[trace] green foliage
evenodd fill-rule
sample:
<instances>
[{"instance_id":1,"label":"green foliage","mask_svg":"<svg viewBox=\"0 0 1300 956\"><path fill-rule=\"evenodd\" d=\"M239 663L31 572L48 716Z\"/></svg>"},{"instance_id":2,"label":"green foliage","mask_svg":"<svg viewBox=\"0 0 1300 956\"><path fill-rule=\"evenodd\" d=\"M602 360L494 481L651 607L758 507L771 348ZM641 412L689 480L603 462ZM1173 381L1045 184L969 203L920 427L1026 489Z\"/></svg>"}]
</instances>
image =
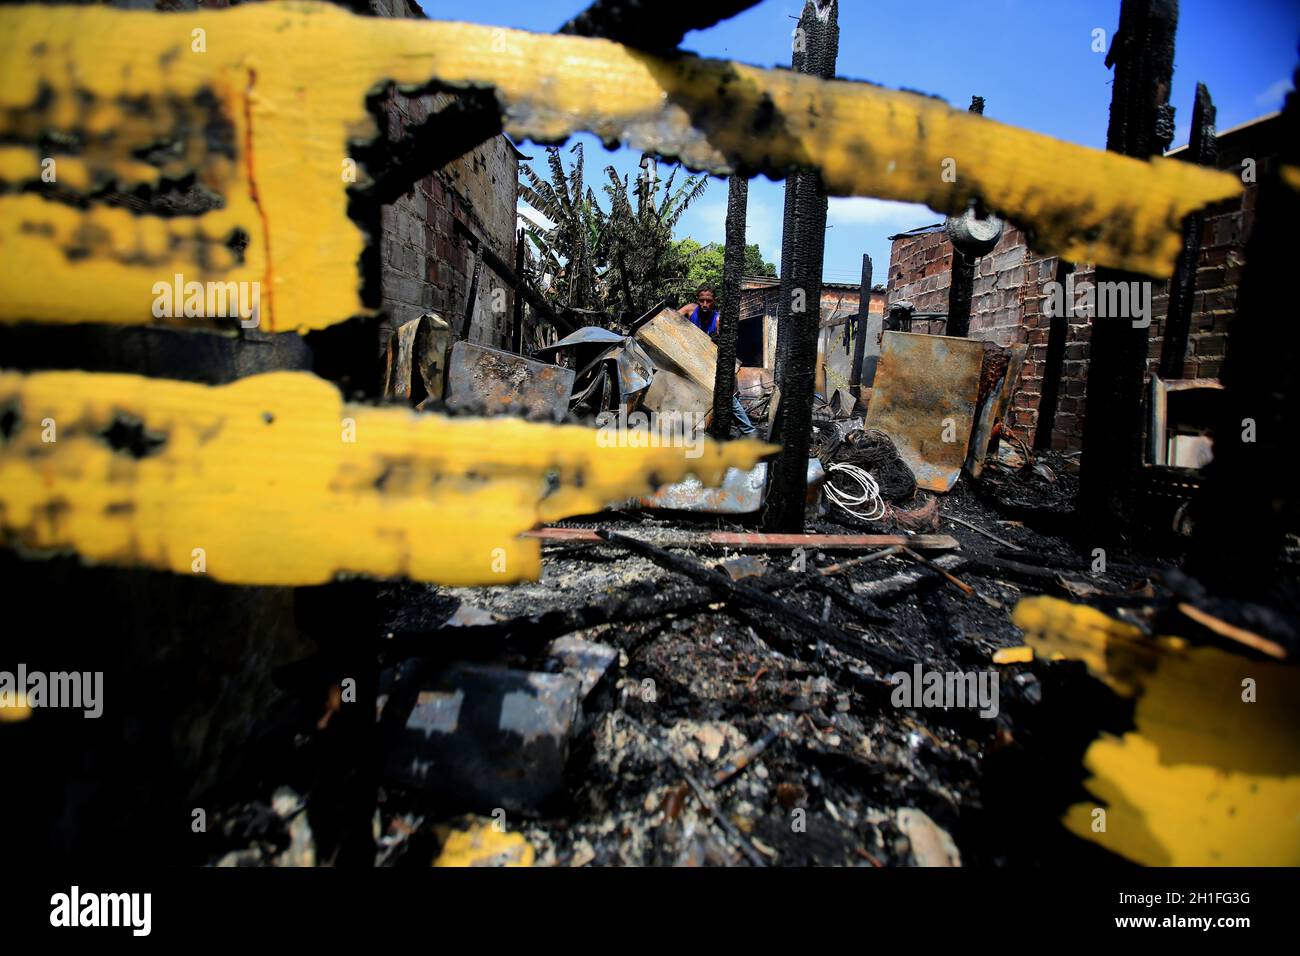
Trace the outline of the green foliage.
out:
<instances>
[{"instance_id":1,"label":"green foliage","mask_svg":"<svg viewBox=\"0 0 1300 956\"><path fill-rule=\"evenodd\" d=\"M614 316L634 317L663 298L673 302L688 284L689 263L671 239L673 230L691 203L701 195L707 184L706 176L687 177L674 191L677 167L664 182L643 175L634 186L609 166L605 170L607 180L602 189L608 199L608 210L601 206L591 188L584 189L583 147L579 142L569 151L578 157L567 172L555 147L546 149L551 178L545 180L528 165L521 165L520 198L555 224L549 228L529 224L525 230L538 253L540 272L553 278L546 295L559 307L598 315L593 321L611 323Z\"/></svg>"},{"instance_id":2,"label":"green foliage","mask_svg":"<svg viewBox=\"0 0 1300 956\"><path fill-rule=\"evenodd\" d=\"M703 285L713 286L720 298L722 293L724 262L724 246L718 242L703 245L691 238L685 238L675 244L677 251L688 263L685 287L682 291L682 302L693 300L696 291ZM745 249L744 275L777 276L774 263L765 262L757 244L748 244Z\"/></svg>"}]
</instances>

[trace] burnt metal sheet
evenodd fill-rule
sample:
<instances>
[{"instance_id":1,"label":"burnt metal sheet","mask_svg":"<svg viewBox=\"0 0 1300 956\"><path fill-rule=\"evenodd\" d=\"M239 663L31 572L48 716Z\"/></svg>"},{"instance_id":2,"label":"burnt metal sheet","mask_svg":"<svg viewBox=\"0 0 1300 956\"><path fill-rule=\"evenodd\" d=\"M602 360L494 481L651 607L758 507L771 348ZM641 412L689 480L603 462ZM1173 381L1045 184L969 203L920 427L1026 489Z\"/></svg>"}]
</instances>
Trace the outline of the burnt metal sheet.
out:
<instances>
[{"instance_id":1,"label":"burnt metal sheet","mask_svg":"<svg viewBox=\"0 0 1300 956\"><path fill-rule=\"evenodd\" d=\"M653 319L637 330L634 337L658 367L677 372L712 395L716 374L717 348L708 335L674 309L665 308Z\"/></svg>"},{"instance_id":2,"label":"burnt metal sheet","mask_svg":"<svg viewBox=\"0 0 1300 956\"><path fill-rule=\"evenodd\" d=\"M763 504L767 471L767 463L760 463L749 471L733 468L728 469L719 487L705 487L697 478L689 477L684 481L664 486L651 496L632 499L633 506L722 514L746 514L758 511ZM815 501L825 480L825 470L818 458L810 458L808 465L807 479L809 502Z\"/></svg>"},{"instance_id":3,"label":"burnt metal sheet","mask_svg":"<svg viewBox=\"0 0 1300 956\"><path fill-rule=\"evenodd\" d=\"M587 392L604 371L605 363L614 363L619 386L619 403L628 403L636 394L650 387L656 371L655 363L633 338L598 326L589 326L578 330L552 345L535 351L532 355L540 357L571 349L576 354L578 367L577 380ZM596 366L601 366L590 383L584 376Z\"/></svg>"},{"instance_id":4,"label":"burnt metal sheet","mask_svg":"<svg viewBox=\"0 0 1300 956\"><path fill-rule=\"evenodd\" d=\"M442 318L432 313L426 313L418 318L408 321L393 332L388 341L384 393L385 398L414 404L430 396L440 400L444 390L448 348L450 343L450 328Z\"/></svg>"},{"instance_id":5,"label":"burnt metal sheet","mask_svg":"<svg viewBox=\"0 0 1300 956\"><path fill-rule=\"evenodd\" d=\"M987 395L982 395L966 468L972 476L978 478L982 472L995 427L1000 422L1004 422L1011 399L1018 384L1027 354L1027 345L1016 345L1006 349L990 349L985 358L985 372L990 366L1000 369Z\"/></svg>"},{"instance_id":6,"label":"burnt metal sheet","mask_svg":"<svg viewBox=\"0 0 1300 956\"><path fill-rule=\"evenodd\" d=\"M576 374L572 370L536 361L506 352L462 341L453 346L448 378L448 408L480 415L512 415L534 420L563 421Z\"/></svg>"},{"instance_id":7,"label":"burnt metal sheet","mask_svg":"<svg viewBox=\"0 0 1300 956\"><path fill-rule=\"evenodd\" d=\"M936 492L948 492L955 484L965 461L975 417L981 367L986 345L976 340L889 331L883 334L881 354L865 426L881 429L893 439L900 456L914 472L919 487Z\"/></svg>"},{"instance_id":8,"label":"burnt metal sheet","mask_svg":"<svg viewBox=\"0 0 1300 956\"><path fill-rule=\"evenodd\" d=\"M564 768L582 697L580 681L568 675L509 670L495 666L456 665L420 689L386 765L388 774L404 783L433 793L460 806L521 811L535 807L563 788Z\"/></svg>"},{"instance_id":9,"label":"burnt metal sheet","mask_svg":"<svg viewBox=\"0 0 1300 956\"><path fill-rule=\"evenodd\" d=\"M586 326L566 336L554 344L536 350L532 353L537 356L575 346L598 344L613 345L622 343L626 336L599 326Z\"/></svg>"}]
</instances>

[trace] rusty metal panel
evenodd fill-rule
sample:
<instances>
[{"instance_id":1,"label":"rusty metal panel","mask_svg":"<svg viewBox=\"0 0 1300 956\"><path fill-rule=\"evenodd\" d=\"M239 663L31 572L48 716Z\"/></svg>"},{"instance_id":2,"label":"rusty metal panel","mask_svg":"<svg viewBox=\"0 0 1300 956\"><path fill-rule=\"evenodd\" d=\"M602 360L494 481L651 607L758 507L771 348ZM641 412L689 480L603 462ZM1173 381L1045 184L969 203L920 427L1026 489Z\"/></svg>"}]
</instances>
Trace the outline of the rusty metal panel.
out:
<instances>
[{"instance_id":1,"label":"rusty metal panel","mask_svg":"<svg viewBox=\"0 0 1300 956\"><path fill-rule=\"evenodd\" d=\"M707 415L712 407L712 391L675 372L664 369L656 371L650 386L646 389L643 401L644 408L657 413L686 412L702 416Z\"/></svg>"},{"instance_id":2,"label":"rusty metal panel","mask_svg":"<svg viewBox=\"0 0 1300 956\"><path fill-rule=\"evenodd\" d=\"M689 320L673 309L665 308L656 317L636 331L634 338L644 349L657 366L675 371L707 391L711 397L716 377L717 348L709 337Z\"/></svg>"},{"instance_id":3,"label":"rusty metal panel","mask_svg":"<svg viewBox=\"0 0 1300 956\"><path fill-rule=\"evenodd\" d=\"M508 352L460 341L453 346L448 379L448 407L458 411L481 415L512 415L534 420L564 421L575 376L572 370L531 360Z\"/></svg>"},{"instance_id":4,"label":"rusty metal panel","mask_svg":"<svg viewBox=\"0 0 1300 956\"><path fill-rule=\"evenodd\" d=\"M945 493L954 486L965 460L974 421L984 343L976 340L885 331L866 426L884 430L894 441L900 456L915 473L919 488Z\"/></svg>"},{"instance_id":5,"label":"rusty metal panel","mask_svg":"<svg viewBox=\"0 0 1300 956\"><path fill-rule=\"evenodd\" d=\"M980 405L966 468L973 477L980 477L995 426L1000 422L1004 422L1011 399L1018 384L1027 353L1027 345L1015 345L1007 349L989 350L985 362L990 364L993 355L1000 353L1005 356L1005 363L1000 361L995 364L1003 366L988 395L984 396Z\"/></svg>"},{"instance_id":6,"label":"rusty metal panel","mask_svg":"<svg viewBox=\"0 0 1300 956\"><path fill-rule=\"evenodd\" d=\"M446 322L433 313L427 313L395 329L388 339L384 393L386 399L418 403L425 395L441 399L445 381L447 353L450 343L450 330Z\"/></svg>"}]
</instances>

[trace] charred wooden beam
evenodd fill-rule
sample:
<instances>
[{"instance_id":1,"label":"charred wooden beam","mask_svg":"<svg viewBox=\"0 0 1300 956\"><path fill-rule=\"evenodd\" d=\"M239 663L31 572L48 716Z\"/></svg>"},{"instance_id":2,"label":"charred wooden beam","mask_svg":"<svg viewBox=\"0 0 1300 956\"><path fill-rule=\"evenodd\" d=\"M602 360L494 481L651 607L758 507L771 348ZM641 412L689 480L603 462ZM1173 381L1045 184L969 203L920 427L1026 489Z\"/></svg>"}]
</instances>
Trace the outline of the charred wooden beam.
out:
<instances>
[{"instance_id":1,"label":"charred wooden beam","mask_svg":"<svg viewBox=\"0 0 1300 956\"><path fill-rule=\"evenodd\" d=\"M862 382L862 367L865 357L865 350L870 319L870 308L873 264L869 255L864 254L862 258L862 270L860 294L860 304L854 349L854 355L850 381L850 387L856 402Z\"/></svg>"},{"instance_id":2,"label":"charred wooden beam","mask_svg":"<svg viewBox=\"0 0 1300 956\"><path fill-rule=\"evenodd\" d=\"M1042 383L1034 445L1035 450L1046 450L1051 448L1063 370L1065 353L1069 332L1069 321L1065 310L1055 310L1060 313L1050 316L1046 359ZM1058 286L1064 288L1067 277L1073 269L1073 265L1058 259L1054 279Z\"/></svg>"},{"instance_id":3,"label":"charred wooden beam","mask_svg":"<svg viewBox=\"0 0 1300 956\"><path fill-rule=\"evenodd\" d=\"M968 336L977 256L959 247L954 243L949 295L948 317L944 333L949 336L964 338ZM983 97L973 96L968 112L979 115L983 114L985 102Z\"/></svg>"},{"instance_id":4,"label":"charred wooden beam","mask_svg":"<svg viewBox=\"0 0 1300 956\"><path fill-rule=\"evenodd\" d=\"M809 194L813 187L813 179L793 170L787 177L784 198L780 285L778 304L777 342L775 353L775 377L778 388L782 387L789 348L790 328L789 309L793 294L795 249L800 245L800 225L813 225L805 222L797 210L808 208L816 199ZM825 3L820 0L806 0L796 31L791 64L793 72L820 76L826 80L834 77L838 46L838 3ZM831 48L827 56L828 40Z\"/></svg>"},{"instance_id":5,"label":"charred wooden beam","mask_svg":"<svg viewBox=\"0 0 1300 956\"><path fill-rule=\"evenodd\" d=\"M483 265L484 251L487 243L479 242L474 247L474 254L471 274L459 339L468 341L471 331L474 308L477 298Z\"/></svg>"},{"instance_id":6,"label":"charred wooden beam","mask_svg":"<svg viewBox=\"0 0 1300 956\"><path fill-rule=\"evenodd\" d=\"M722 307L717 336L717 359L713 398L713 410L709 433L715 439L724 440L729 436L732 417L732 404L735 387L735 369L738 329L740 318L740 285L744 264L748 179L739 175L729 177L725 238Z\"/></svg>"},{"instance_id":7,"label":"charred wooden beam","mask_svg":"<svg viewBox=\"0 0 1300 956\"><path fill-rule=\"evenodd\" d=\"M1118 533L1134 519L1137 484L1143 457L1143 391L1148 345L1149 314L1144 322L1132 316L1095 317L1092 324L1079 500L1079 511L1086 526L1107 537ZM1173 137L1173 108L1167 104L1172 77L1178 10L1177 0L1122 0L1119 28L1105 61L1115 72L1106 150L1141 159L1161 154ZM1096 269L1098 289L1105 283L1141 283L1147 277L1108 268Z\"/></svg>"},{"instance_id":8,"label":"charred wooden beam","mask_svg":"<svg viewBox=\"0 0 1300 956\"><path fill-rule=\"evenodd\" d=\"M903 662L897 655L850 636L836 628L812 617L789 603L745 583L732 581L729 577L696 560L672 553L647 542L602 529L596 533L603 539L649 559L663 567L710 587L722 598L762 610L790 625L796 634L819 640L844 653L876 665L895 669Z\"/></svg>"},{"instance_id":9,"label":"charred wooden beam","mask_svg":"<svg viewBox=\"0 0 1300 956\"><path fill-rule=\"evenodd\" d=\"M1204 223L1204 214L1197 212L1188 216L1184 224L1184 242L1169 289L1168 308L1159 366L1159 377L1168 380L1182 378L1193 309L1196 278L1201 248L1201 233ZM1203 166L1213 166L1217 157L1217 139L1215 131L1216 110L1205 85L1198 82L1193 107L1190 138L1185 160Z\"/></svg>"},{"instance_id":10,"label":"charred wooden beam","mask_svg":"<svg viewBox=\"0 0 1300 956\"><path fill-rule=\"evenodd\" d=\"M475 250L481 249L484 263L518 294L522 294L529 305L559 331L563 334L568 334L576 330L578 326L572 321L556 312L532 286L522 274L517 272L484 240L468 225L459 219L453 217L453 229L467 239Z\"/></svg>"},{"instance_id":11,"label":"charred wooden beam","mask_svg":"<svg viewBox=\"0 0 1300 956\"><path fill-rule=\"evenodd\" d=\"M802 532L805 518L806 476L815 385L824 246L828 201L824 182L816 172L800 170L787 180L787 210L791 213L787 227L792 229L788 257L783 248L781 299L778 308L778 351L776 377L781 394L771 438L783 447L771 470L771 481L763 525L770 531ZM807 0L797 30L794 60L795 70L828 79L834 76L838 45L838 3L834 0L824 3Z\"/></svg>"},{"instance_id":12,"label":"charred wooden beam","mask_svg":"<svg viewBox=\"0 0 1300 956\"><path fill-rule=\"evenodd\" d=\"M756 5L759 0L596 0L590 7L566 23L558 32L563 34L610 39L644 50L663 52L675 50L688 31L706 28Z\"/></svg>"},{"instance_id":13,"label":"charred wooden beam","mask_svg":"<svg viewBox=\"0 0 1300 956\"><path fill-rule=\"evenodd\" d=\"M523 354L524 332L523 322L524 318L523 308L525 296L520 286L524 279L525 256L526 252L524 230L517 230L516 243L515 276L512 316L512 339L513 351L517 354Z\"/></svg>"},{"instance_id":14,"label":"charred wooden beam","mask_svg":"<svg viewBox=\"0 0 1300 956\"><path fill-rule=\"evenodd\" d=\"M868 549L908 546L916 550L953 550L960 547L959 542L950 535L940 534L773 534L713 531L700 533L681 532L660 536L655 539L660 546L699 549L720 549L745 551L764 550L789 550L795 548L815 549L821 551L857 551ZM523 537L558 543L596 543L602 539L598 530L561 527L546 527L523 532Z\"/></svg>"},{"instance_id":15,"label":"charred wooden beam","mask_svg":"<svg viewBox=\"0 0 1300 956\"><path fill-rule=\"evenodd\" d=\"M493 90L464 90L455 92L456 98L422 123L408 128L400 140L385 149L374 149L366 153L367 165L378 167L370 171L375 180L367 196L378 205L391 204L410 189L415 182L471 151L502 131L502 114Z\"/></svg>"}]
</instances>

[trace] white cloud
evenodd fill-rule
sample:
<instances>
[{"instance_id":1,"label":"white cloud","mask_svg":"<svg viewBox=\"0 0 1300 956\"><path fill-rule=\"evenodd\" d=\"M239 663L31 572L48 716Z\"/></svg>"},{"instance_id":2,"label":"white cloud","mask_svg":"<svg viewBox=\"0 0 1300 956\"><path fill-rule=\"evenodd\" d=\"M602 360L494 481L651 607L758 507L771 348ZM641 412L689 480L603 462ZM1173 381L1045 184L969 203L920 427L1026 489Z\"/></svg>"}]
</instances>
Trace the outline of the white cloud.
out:
<instances>
[{"instance_id":1,"label":"white cloud","mask_svg":"<svg viewBox=\"0 0 1300 956\"><path fill-rule=\"evenodd\" d=\"M829 225L844 227L885 227L903 230L936 222L936 214L926 206L918 204L895 202L872 198L859 197L837 198L829 199L828 220Z\"/></svg>"},{"instance_id":2,"label":"white cloud","mask_svg":"<svg viewBox=\"0 0 1300 956\"><path fill-rule=\"evenodd\" d=\"M547 217L530 206L521 199L517 203L517 215L521 218L540 228L548 230L553 228L556 224Z\"/></svg>"},{"instance_id":3,"label":"white cloud","mask_svg":"<svg viewBox=\"0 0 1300 956\"><path fill-rule=\"evenodd\" d=\"M1292 82L1290 78L1281 78L1254 98L1257 106L1270 109L1280 109L1286 95L1292 88Z\"/></svg>"}]
</instances>

